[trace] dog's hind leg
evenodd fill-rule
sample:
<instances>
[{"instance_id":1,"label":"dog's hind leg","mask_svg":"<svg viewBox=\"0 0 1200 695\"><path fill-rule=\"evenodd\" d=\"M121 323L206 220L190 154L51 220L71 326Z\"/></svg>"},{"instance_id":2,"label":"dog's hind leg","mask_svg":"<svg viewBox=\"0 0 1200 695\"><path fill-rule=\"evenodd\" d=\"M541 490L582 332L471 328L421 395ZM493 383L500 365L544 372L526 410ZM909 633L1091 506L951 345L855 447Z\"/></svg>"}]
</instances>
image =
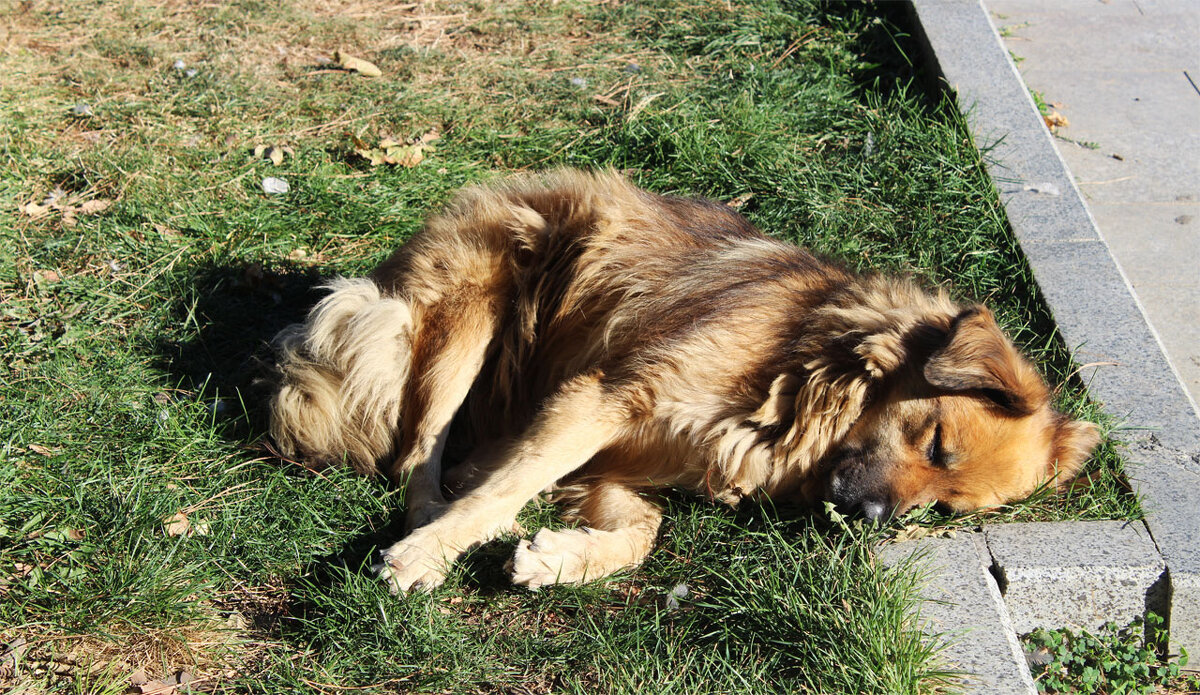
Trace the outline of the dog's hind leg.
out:
<instances>
[{"instance_id":1,"label":"dog's hind leg","mask_svg":"<svg viewBox=\"0 0 1200 695\"><path fill-rule=\"evenodd\" d=\"M499 317L487 291L482 288L465 287L423 310L418 320L412 354L411 375L405 394L405 416L402 422L397 456L389 472L393 480L406 485L406 525L410 530L424 525L439 515L446 505L441 490L442 456L454 415L465 399L484 363L489 345L496 331Z\"/></svg>"},{"instance_id":2,"label":"dog's hind leg","mask_svg":"<svg viewBox=\"0 0 1200 695\"><path fill-rule=\"evenodd\" d=\"M417 587L427 589L441 584L450 565L466 550L486 541L511 528L517 514L524 505L546 487L584 464L613 441L628 422L629 405L621 393L602 384L599 375L585 375L568 381L546 404L530 426L522 435L494 454L497 464L484 464L489 473L479 485L448 505L444 513L386 550L378 570L394 591L401 592Z\"/></svg>"},{"instance_id":3,"label":"dog's hind leg","mask_svg":"<svg viewBox=\"0 0 1200 695\"><path fill-rule=\"evenodd\" d=\"M651 550L661 522L661 510L657 503L622 483L600 480L567 488L562 495L571 506L566 516L583 522L583 527L556 531L543 528L529 540L522 540L515 551L511 563L511 574L513 583L535 590L544 585L559 583L582 583L602 578L618 571L638 566Z\"/></svg>"}]
</instances>

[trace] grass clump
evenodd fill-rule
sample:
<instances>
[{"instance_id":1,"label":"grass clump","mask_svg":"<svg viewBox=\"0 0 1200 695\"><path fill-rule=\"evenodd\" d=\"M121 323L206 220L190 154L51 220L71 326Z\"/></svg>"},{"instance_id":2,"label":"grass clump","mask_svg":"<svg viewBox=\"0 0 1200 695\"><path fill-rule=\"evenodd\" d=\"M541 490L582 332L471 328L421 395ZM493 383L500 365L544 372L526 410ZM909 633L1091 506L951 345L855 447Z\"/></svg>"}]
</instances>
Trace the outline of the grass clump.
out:
<instances>
[{"instance_id":1,"label":"grass clump","mask_svg":"<svg viewBox=\"0 0 1200 695\"><path fill-rule=\"evenodd\" d=\"M906 56L913 49L891 7L790 2L523 3L247 2L227 4L122 0L104 3L20 4L6 18L6 70L0 74L0 625L5 665L70 659L81 668L0 670L0 683L56 691L123 690L138 667L155 679L187 667L215 691L749 692L923 692L944 676L907 615L913 606L912 575L877 568L869 550L881 538L804 515L782 522L771 509L725 510L690 499L672 500L660 546L644 568L615 582L532 594L510 588L500 569L514 538L478 549L433 596L391 597L367 570L373 551L401 534L403 491L335 469L317 476L264 455L254 360L266 340L313 305L324 277L365 272L418 229L422 218L459 187L514 171L562 165L618 168L649 189L728 200L768 233L808 246L855 268L907 273L989 304L1058 386L1058 404L1076 417L1099 418L1054 331L961 119L952 105L922 91ZM1134 518L1141 513L1123 481L1117 449L1107 442L1087 469L1089 484L1062 496L1045 494L1003 511L1014 520ZM373 165L354 150L412 141L439 133L417 165ZM364 57L385 73L373 80L337 70L328 62L338 49ZM522 520L532 530L555 521L552 508L536 504ZM265 177L287 180L288 194L266 195ZM253 153L261 146L287 153L278 165ZM685 583L689 592L670 608L665 598ZM191 531L171 531L181 513Z\"/></svg>"}]
</instances>

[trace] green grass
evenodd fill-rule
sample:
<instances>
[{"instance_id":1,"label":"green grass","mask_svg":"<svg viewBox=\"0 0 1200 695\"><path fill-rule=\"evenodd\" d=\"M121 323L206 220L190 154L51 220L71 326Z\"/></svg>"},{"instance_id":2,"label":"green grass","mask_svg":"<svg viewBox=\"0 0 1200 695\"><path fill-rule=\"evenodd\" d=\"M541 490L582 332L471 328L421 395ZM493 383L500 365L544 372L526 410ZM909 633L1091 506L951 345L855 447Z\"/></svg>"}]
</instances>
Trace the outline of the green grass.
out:
<instances>
[{"instance_id":1,"label":"green grass","mask_svg":"<svg viewBox=\"0 0 1200 695\"><path fill-rule=\"evenodd\" d=\"M1058 386L1060 407L1112 427L1087 398L1009 233L1000 206L954 106L922 91L906 56L914 50L888 8L764 2L733 6L704 0L625 4L443 2L415 7L365 1L337 7L249 1L223 5L125 1L17 7L0 85L0 514L0 642L29 641L18 677L55 691L120 690L135 665L157 678L186 666L217 688L241 691L303 690L561 692L929 692L940 676L911 619L913 577L875 566L868 551L882 534L842 528L805 513L722 509L688 498L673 499L659 548L645 567L614 583L528 593L508 587L500 568L515 538L481 548L432 596L390 597L366 569L372 550L399 534L402 493L337 470L318 477L268 458L254 446L262 432L254 359L265 340L312 305L321 276L365 272L411 234L458 187L511 171L560 165L617 167L650 189L742 201L741 210L763 229L858 267L908 273L988 304ZM1042 494L989 519L1133 518L1139 508L1122 480L1119 453L1107 442L1089 466L1090 483L1065 496ZM368 166L354 143L414 138L434 129L443 136L418 167ZM332 70L324 61L339 47L376 62L385 75L374 80ZM255 145L287 145L295 151L278 167L252 157ZM163 522L180 511L205 534L170 536ZM35 218L18 208L57 192L59 209ZM290 193L268 197L259 186L266 175L288 180ZM46 662L75 652L77 665L57 679ZM923 512L905 523L976 525ZM678 609L666 610L665 595L682 583L690 588ZM554 521L544 504L523 520L530 529ZM93 215L82 207L88 200L114 202Z\"/></svg>"}]
</instances>

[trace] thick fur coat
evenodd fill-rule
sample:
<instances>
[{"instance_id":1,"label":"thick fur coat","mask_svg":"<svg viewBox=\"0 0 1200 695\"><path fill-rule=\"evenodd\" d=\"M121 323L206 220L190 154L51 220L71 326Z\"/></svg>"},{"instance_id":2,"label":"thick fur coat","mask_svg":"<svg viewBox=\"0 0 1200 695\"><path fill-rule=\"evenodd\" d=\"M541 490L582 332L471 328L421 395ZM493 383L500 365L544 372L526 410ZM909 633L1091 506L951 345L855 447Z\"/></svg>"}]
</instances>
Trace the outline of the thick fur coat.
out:
<instances>
[{"instance_id":1,"label":"thick fur coat","mask_svg":"<svg viewBox=\"0 0 1200 695\"><path fill-rule=\"evenodd\" d=\"M564 170L466 190L366 279L338 279L306 320L276 337L280 382L271 404L271 433L282 452L316 462L345 461L364 473L382 472L406 484L410 534L385 552L380 574L398 591L440 584L450 563L468 548L510 528L523 504L550 488L580 528L542 532L519 545L513 560L513 581L529 586L590 580L636 564L650 551L661 516L652 492L666 487L685 488L733 505L745 497L812 502L823 498L878 519L933 500L959 510L997 505L1026 495L1047 480L1070 478L1098 441L1094 425L1070 420L1050 409L1048 389L982 306L961 306L902 278L856 275L761 233L729 207L709 201L660 196L638 189L616 174ZM464 462L447 472L441 467L452 426L474 445Z\"/></svg>"}]
</instances>

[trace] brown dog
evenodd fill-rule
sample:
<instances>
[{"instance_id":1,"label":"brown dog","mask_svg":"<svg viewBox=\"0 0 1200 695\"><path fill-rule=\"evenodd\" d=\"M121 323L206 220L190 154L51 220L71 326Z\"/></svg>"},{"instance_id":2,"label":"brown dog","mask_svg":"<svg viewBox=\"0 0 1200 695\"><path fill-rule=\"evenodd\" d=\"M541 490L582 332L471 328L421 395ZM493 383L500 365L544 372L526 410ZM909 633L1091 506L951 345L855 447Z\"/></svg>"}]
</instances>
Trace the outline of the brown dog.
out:
<instances>
[{"instance_id":1,"label":"brown dog","mask_svg":"<svg viewBox=\"0 0 1200 695\"><path fill-rule=\"evenodd\" d=\"M281 382L271 404L271 434L284 452L314 461L347 461L362 472L382 471L407 484L409 535L386 550L380 572L395 591L437 586L460 553L512 527L517 512L541 491L552 488L579 528L540 532L517 546L512 581L529 587L595 579L638 564L650 550L661 518L652 490L680 486L734 505L745 497L813 502L824 498L877 520L935 500L956 511L988 507L1026 496L1046 480L1071 478L1099 440L1094 424L1069 419L1050 409L1048 389L981 306L963 307L901 279L854 275L760 233L736 212L713 202L660 196L637 189L615 173L560 172L467 190L367 279L337 279L306 321L277 336ZM448 503L443 499L441 462L451 423L459 411L476 449L446 477L464 491Z\"/></svg>"}]
</instances>

